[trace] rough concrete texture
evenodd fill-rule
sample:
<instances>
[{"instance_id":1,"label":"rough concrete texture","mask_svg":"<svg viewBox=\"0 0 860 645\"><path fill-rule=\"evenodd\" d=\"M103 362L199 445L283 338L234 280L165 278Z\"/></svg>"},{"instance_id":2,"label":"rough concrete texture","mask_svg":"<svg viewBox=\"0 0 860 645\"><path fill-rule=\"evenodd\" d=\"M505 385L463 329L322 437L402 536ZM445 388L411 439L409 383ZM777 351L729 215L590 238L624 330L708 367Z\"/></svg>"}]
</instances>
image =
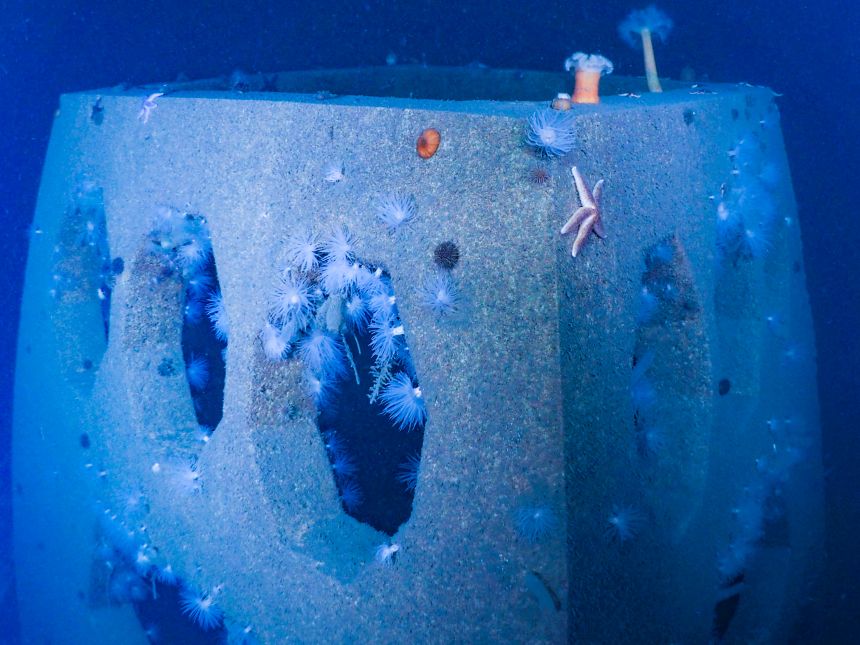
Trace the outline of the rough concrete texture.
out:
<instances>
[{"instance_id":1,"label":"rough concrete texture","mask_svg":"<svg viewBox=\"0 0 860 645\"><path fill-rule=\"evenodd\" d=\"M745 566L746 582L726 637L730 642L783 641L820 557L820 482L814 353L795 208L772 95L767 89L713 84L706 93L676 83L661 95L645 94L643 79L607 78L601 105L573 107L577 145L563 160L543 160L523 143L527 117L570 83L565 75L482 70L391 68L254 77L243 94L210 82L170 86L145 124L137 118L144 89L87 92L62 96L46 161L29 261L20 340L15 415L16 555L23 626L28 642L131 642L144 636L128 606L94 602L92 565L98 514L107 515L157 550L158 558L200 589L223 586L218 598L236 643L247 625L260 642L706 642L723 592L716 559L736 534L733 511L774 440L765 421L778 416L806 420L804 459L780 487L786 529L782 540L764 538ZM306 228L323 233L343 224L356 234L361 258L389 269L428 409L421 470L411 518L393 539L403 547L391 568L373 564L373 549L388 538L343 513L319 433L294 362L272 366L263 356L258 337L272 287L285 262L284 239ZM223 420L205 445L192 439L196 421L184 374L158 369L167 361L181 366L181 285L159 280L146 243L160 205L206 216L230 323ZM717 253L716 206L723 185L733 181L731 149L752 130L779 171L774 196L779 216L769 248L761 257L730 262ZM75 191L83 174L101 187L111 256L125 259L111 301L109 342L105 343L94 277L101 268L76 241ZM606 240L591 239L576 259L558 230L578 204L569 169L575 163L591 183L602 177ZM432 249L444 240L456 240L463 257L453 273L465 298L463 315L441 320L422 305L421 283L433 273ZM648 373L662 436L657 454L641 454L631 394L631 367L646 354L654 358ZM639 311L649 252L671 249L665 275L680 294L646 321ZM378 197L395 190L415 194L420 216L393 235L374 216ZM534 545L517 535L516 509L531 502L550 505L558 519L556 530ZM643 522L636 538L621 543L606 533L613 505L635 507ZM179 495L170 487L169 469L180 460L195 460L203 485L195 495ZM429 161L417 157L414 141L426 126L442 132L441 148ZM332 185L322 177L329 162L343 163L346 179ZM535 186L527 175L536 164L548 168L550 182ZM127 508L130 493L147 502L145 511ZM766 316L780 314L779 334L769 331ZM729 379L731 391L719 395L719 380ZM788 342L804 351L785 356Z\"/></svg>"}]
</instances>

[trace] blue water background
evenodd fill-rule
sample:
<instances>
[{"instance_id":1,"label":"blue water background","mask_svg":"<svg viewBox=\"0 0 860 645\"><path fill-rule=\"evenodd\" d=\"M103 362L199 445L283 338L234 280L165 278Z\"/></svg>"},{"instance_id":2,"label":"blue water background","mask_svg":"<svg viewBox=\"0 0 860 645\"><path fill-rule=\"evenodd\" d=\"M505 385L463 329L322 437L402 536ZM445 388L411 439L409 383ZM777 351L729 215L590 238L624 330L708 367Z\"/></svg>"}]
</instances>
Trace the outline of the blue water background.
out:
<instances>
[{"instance_id":1,"label":"blue water background","mask_svg":"<svg viewBox=\"0 0 860 645\"><path fill-rule=\"evenodd\" d=\"M6 0L0 4L0 131L0 264L0 581L8 578L11 535L10 445L11 403L18 315L30 225L46 145L59 93L88 88L173 80L182 72L194 79L229 74L232 70L267 71L383 64L389 52L406 62L559 70L565 57L575 50L599 51L613 59L619 74L640 75L641 55L625 46L616 34L617 23L635 3L608 0L527 2L498 0L446 2L428 0L247 3L185 2L29 2ZM860 524L860 442L857 423L860 418L860 284L859 156L860 128L856 107L860 104L860 4L850 0L799 1L665 0L658 4L675 19L675 30L658 52L661 75L677 78L685 65L715 81L744 81L769 85L785 95L778 102L800 210L805 266L816 328L826 482L827 557L826 580L821 596L812 599L806 620L809 631L843 642L860 630L860 562L855 543ZM15 642L15 588L0 584L0 638Z\"/></svg>"}]
</instances>

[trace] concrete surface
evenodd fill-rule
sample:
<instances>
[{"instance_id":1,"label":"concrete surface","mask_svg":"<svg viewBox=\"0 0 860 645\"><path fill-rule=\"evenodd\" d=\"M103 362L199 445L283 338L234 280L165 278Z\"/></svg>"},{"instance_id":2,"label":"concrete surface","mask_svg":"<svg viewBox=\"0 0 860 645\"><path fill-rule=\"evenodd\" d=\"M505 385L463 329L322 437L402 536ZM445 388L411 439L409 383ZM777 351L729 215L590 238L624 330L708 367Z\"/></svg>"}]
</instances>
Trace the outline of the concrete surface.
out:
<instances>
[{"instance_id":1,"label":"concrete surface","mask_svg":"<svg viewBox=\"0 0 860 645\"><path fill-rule=\"evenodd\" d=\"M142 97L158 88L117 88L62 96L45 165L29 260L19 348L15 416L16 556L23 631L28 641L120 642L144 638L128 605L94 607L91 586L97 516L108 512L198 588L224 587L218 598L236 643L247 625L260 642L706 642L722 590L716 559L737 532L732 508L758 475L756 459L772 448L766 420L776 416L805 420L805 457L782 486L788 541L762 544L748 564L737 614L727 632L728 642L782 642L821 558L821 481L812 333L794 201L772 95L767 89L715 84L704 90L670 82L662 95L644 93L644 80L608 77L601 105L573 107L576 146L562 160L543 160L524 144L527 117L569 84L566 75L512 71L396 67L253 77L241 94L216 81L169 85L146 123L137 119ZM284 263L284 239L305 227L323 233L342 223L356 234L363 259L388 267L428 408L421 472L411 518L393 538L403 547L393 567L375 566L372 550L387 538L342 512L322 443L293 365L268 366L256 340L270 291ZM206 216L231 326L223 419L207 444L193 442L194 412L183 373L163 377L156 368L166 359L181 363L181 288L155 282L146 244L158 207L164 204ZM780 218L764 256L730 263L717 252L716 207L722 185L733 182L731 148L750 131L761 138L765 156L781 171L773 195ZM105 342L95 282L98 260L75 244L75 190L84 175L101 189L111 256L125 259L111 299L109 342ZM591 239L576 259L558 231L578 203L568 168L575 163L591 183L603 178L606 240ZM432 249L441 241L456 240L463 258L453 272L465 299L464 316L442 322L422 305L421 283L433 272ZM669 272L684 301L644 323L638 318L647 254L662 243L673 249ZM650 351L654 358L647 375L656 393L653 411L663 432L659 454L643 456L637 442L631 391L631 365ZM395 189L415 194L420 216L391 236L373 214L377 199ZM548 504L559 518L556 530L534 545L517 535L516 509L528 503ZM154 465L194 459L203 489L190 497L174 494ZM643 520L638 536L622 543L606 534L613 505L634 506ZM429 161L417 157L414 141L426 126L442 132L442 147ZM134 516L124 503L132 490L146 500L148 512ZM330 162L343 163L346 179L334 185L323 180ZM527 179L535 164L549 169L549 183L537 186ZM782 355L788 341L804 350L796 361ZM769 333L766 316L780 315L780 334ZM727 395L717 392L721 378L732 383ZM82 450L78 437L86 431L92 447Z\"/></svg>"}]
</instances>

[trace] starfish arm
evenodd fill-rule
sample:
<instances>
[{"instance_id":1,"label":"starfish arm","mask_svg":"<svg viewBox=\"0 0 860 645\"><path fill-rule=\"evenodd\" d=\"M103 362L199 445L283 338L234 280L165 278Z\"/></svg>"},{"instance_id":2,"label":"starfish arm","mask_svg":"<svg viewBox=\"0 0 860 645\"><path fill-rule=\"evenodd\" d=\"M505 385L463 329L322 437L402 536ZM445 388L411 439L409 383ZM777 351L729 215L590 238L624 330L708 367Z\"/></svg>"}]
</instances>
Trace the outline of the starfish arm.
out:
<instances>
[{"instance_id":1,"label":"starfish arm","mask_svg":"<svg viewBox=\"0 0 860 645\"><path fill-rule=\"evenodd\" d=\"M592 192L592 196L595 203L599 208L602 197L603 188L604 184L604 179L600 179L595 185Z\"/></svg>"},{"instance_id":2,"label":"starfish arm","mask_svg":"<svg viewBox=\"0 0 860 645\"><path fill-rule=\"evenodd\" d=\"M602 223L602 218L598 217L594 223L594 232L599 238L604 239L606 236L605 230Z\"/></svg>"},{"instance_id":3,"label":"starfish arm","mask_svg":"<svg viewBox=\"0 0 860 645\"><path fill-rule=\"evenodd\" d=\"M598 214L596 211L583 222L578 231L572 247L572 256L576 257L593 229L595 223L598 218Z\"/></svg>"},{"instance_id":4,"label":"starfish arm","mask_svg":"<svg viewBox=\"0 0 860 645\"><path fill-rule=\"evenodd\" d=\"M595 203L594 199L584 179L576 166L572 166L571 170L575 183L581 204L584 206L594 207Z\"/></svg>"},{"instance_id":5,"label":"starfish arm","mask_svg":"<svg viewBox=\"0 0 860 645\"><path fill-rule=\"evenodd\" d=\"M585 220L593 211L594 209L584 206L576 210L561 230L561 234L563 235L580 226L581 222Z\"/></svg>"}]
</instances>

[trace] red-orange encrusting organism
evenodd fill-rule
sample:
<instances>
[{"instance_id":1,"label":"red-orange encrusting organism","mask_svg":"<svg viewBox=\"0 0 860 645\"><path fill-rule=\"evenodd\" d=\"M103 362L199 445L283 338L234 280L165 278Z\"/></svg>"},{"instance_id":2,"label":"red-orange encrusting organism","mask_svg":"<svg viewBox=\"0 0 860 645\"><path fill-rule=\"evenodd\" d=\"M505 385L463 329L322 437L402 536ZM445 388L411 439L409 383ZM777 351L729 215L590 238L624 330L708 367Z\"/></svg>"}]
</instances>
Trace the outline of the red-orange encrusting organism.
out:
<instances>
[{"instance_id":1,"label":"red-orange encrusting organism","mask_svg":"<svg viewBox=\"0 0 860 645\"><path fill-rule=\"evenodd\" d=\"M439 131L433 128L429 128L424 130L418 138L416 148L419 156L424 159L432 157L437 151L440 144L441 138Z\"/></svg>"}]
</instances>

